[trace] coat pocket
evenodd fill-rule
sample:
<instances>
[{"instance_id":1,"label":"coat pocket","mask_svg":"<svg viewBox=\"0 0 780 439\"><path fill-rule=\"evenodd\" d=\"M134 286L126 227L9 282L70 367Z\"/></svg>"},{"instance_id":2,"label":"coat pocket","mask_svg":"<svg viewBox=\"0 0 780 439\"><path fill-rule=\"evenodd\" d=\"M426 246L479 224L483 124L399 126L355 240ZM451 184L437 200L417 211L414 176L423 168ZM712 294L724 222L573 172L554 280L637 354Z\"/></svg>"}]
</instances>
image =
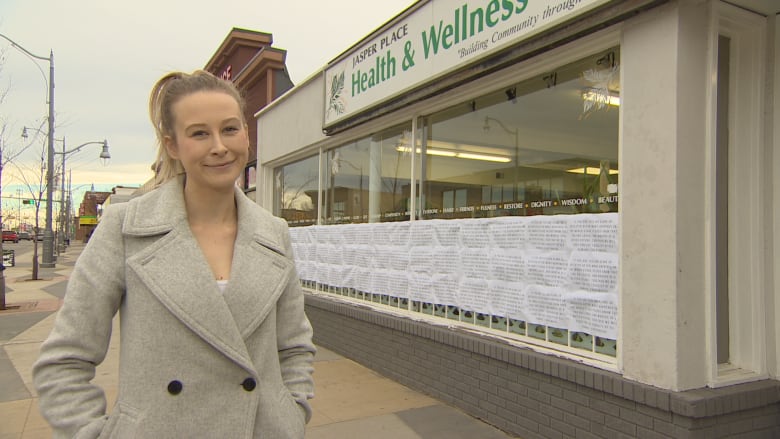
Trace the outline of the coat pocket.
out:
<instances>
[{"instance_id":1,"label":"coat pocket","mask_svg":"<svg viewBox=\"0 0 780 439\"><path fill-rule=\"evenodd\" d=\"M288 426L284 436L280 436L280 437L300 439L304 439L305 429L305 412L294 399L287 388L283 386L279 393L279 406L283 409L284 413L282 417L282 424Z\"/></svg>"},{"instance_id":2,"label":"coat pocket","mask_svg":"<svg viewBox=\"0 0 780 439\"><path fill-rule=\"evenodd\" d=\"M136 430L138 423L139 413L137 409L123 404L117 404L108 419L98 439L132 439L136 437Z\"/></svg>"}]
</instances>

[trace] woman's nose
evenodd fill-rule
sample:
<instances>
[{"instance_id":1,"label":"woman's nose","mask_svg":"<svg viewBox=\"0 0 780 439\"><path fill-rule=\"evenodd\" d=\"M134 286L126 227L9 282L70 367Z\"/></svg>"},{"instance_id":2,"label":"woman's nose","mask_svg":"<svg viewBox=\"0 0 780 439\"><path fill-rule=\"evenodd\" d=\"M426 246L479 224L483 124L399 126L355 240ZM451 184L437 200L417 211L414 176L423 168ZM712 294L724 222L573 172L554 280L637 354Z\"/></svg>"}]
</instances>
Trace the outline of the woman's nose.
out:
<instances>
[{"instance_id":1,"label":"woman's nose","mask_svg":"<svg viewBox=\"0 0 780 439\"><path fill-rule=\"evenodd\" d=\"M212 147L211 153L214 154L223 154L227 152L227 148L221 137L222 136L214 136L214 141Z\"/></svg>"}]
</instances>

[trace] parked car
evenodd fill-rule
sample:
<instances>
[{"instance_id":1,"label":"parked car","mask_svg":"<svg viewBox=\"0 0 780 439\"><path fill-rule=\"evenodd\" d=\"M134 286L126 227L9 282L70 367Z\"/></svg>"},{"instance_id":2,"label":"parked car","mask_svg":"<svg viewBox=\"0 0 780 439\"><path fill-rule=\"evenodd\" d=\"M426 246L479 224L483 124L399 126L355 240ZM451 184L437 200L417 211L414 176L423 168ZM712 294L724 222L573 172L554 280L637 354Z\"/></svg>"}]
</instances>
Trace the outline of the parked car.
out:
<instances>
[{"instance_id":1,"label":"parked car","mask_svg":"<svg viewBox=\"0 0 780 439\"><path fill-rule=\"evenodd\" d=\"M19 238L17 232L9 230L6 230L2 231L2 240L3 242L10 241L15 243L19 243Z\"/></svg>"},{"instance_id":2,"label":"parked car","mask_svg":"<svg viewBox=\"0 0 780 439\"><path fill-rule=\"evenodd\" d=\"M44 235L42 232L35 235L35 239L38 241L43 241Z\"/></svg>"},{"instance_id":3,"label":"parked car","mask_svg":"<svg viewBox=\"0 0 780 439\"><path fill-rule=\"evenodd\" d=\"M19 240L31 240L32 238L29 232L18 232L18 236Z\"/></svg>"}]
</instances>

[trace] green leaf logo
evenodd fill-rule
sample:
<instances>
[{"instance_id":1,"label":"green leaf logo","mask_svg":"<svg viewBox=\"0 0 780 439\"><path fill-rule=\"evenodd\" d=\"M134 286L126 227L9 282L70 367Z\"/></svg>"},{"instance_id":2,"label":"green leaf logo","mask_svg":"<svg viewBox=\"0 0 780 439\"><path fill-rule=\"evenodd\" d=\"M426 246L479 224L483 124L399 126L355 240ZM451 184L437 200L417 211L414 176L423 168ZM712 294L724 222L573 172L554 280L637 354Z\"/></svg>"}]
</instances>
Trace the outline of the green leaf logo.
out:
<instances>
[{"instance_id":1,"label":"green leaf logo","mask_svg":"<svg viewBox=\"0 0 780 439\"><path fill-rule=\"evenodd\" d=\"M328 107L327 112L335 111L336 115L342 115L346 110L346 105L342 97L345 81L345 74L342 70L342 72L333 76L331 80Z\"/></svg>"}]
</instances>

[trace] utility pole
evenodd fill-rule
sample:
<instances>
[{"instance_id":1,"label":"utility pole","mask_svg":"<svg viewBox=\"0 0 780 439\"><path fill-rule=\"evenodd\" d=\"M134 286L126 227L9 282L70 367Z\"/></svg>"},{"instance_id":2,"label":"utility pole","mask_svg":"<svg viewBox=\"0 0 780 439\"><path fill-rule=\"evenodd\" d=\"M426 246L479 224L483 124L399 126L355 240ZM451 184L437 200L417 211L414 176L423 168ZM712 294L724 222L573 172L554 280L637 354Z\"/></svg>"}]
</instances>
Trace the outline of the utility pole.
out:
<instances>
[{"instance_id":1,"label":"utility pole","mask_svg":"<svg viewBox=\"0 0 780 439\"><path fill-rule=\"evenodd\" d=\"M25 53L29 57L48 62L49 66L48 91L48 136L47 159L47 185L46 228L44 232L43 253L43 261L41 266L45 268L55 268L54 255L54 249L52 223L53 175L54 162L55 108L54 102L55 96L55 68L53 50L51 50L48 57L37 55L32 53L8 37L0 33L0 36L11 43L13 47ZM33 61L40 70L40 66L33 60Z\"/></svg>"}]
</instances>

